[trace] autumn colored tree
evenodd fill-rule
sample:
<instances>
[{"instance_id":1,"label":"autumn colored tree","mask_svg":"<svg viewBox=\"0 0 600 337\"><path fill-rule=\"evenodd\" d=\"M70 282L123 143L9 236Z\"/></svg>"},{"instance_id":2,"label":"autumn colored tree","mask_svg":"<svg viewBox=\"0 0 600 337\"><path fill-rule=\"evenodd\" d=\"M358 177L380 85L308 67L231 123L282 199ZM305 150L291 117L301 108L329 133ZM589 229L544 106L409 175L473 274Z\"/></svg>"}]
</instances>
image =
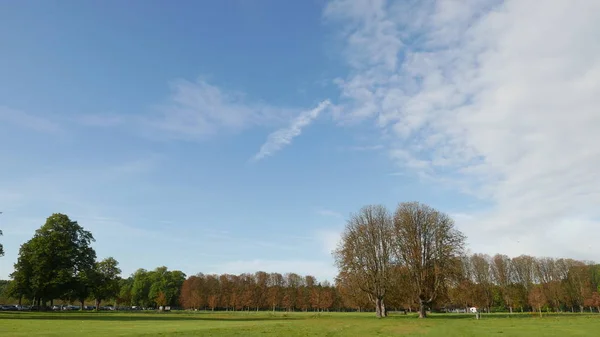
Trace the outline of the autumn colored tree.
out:
<instances>
[{"instance_id":1,"label":"autumn colored tree","mask_svg":"<svg viewBox=\"0 0 600 337\"><path fill-rule=\"evenodd\" d=\"M441 292L450 276L456 272L459 256L463 253L465 236L454 227L454 221L447 215L423 204L412 202L399 204L394 216L394 247L396 257L400 264L406 267L411 279L415 298L419 304L419 318L426 318L426 307L431 304Z\"/></svg>"},{"instance_id":2,"label":"autumn colored tree","mask_svg":"<svg viewBox=\"0 0 600 337\"><path fill-rule=\"evenodd\" d=\"M285 283L284 279L282 275L278 273L271 273L269 276L269 280L267 294L267 301L272 308L273 312L275 311L277 307L281 306L282 299L283 295L283 288Z\"/></svg>"},{"instance_id":3,"label":"autumn colored tree","mask_svg":"<svg viewBox=\"0 0 600 337\"><path fill-rule=\"evenodd\" d=\"M208 305L211 310L211 311L215 311L214 310L218 304L218 295L214 294L212 294L208 296Z\"/></svg>"},{"instance_id":4,"label":"autumn colored tree","mask_svg":"<svg viewBox=\"0 0 600 337\"><path fill-rule=\"evenodd\" d=\"M366 292L362 291L354 282L356 282L356 277L354 277L345 272L340 272L335 280L335 286L342 299L342 305L346 308L355 309L361 311L375 307L374 305L368 296Z\"/></svg>"},{"instance_id":5,"label":"autumn colored tree","mask_svg":"<svg viewBox=\"0 0 600 337\"><path fill-rule=\"evenodd\" d=\"M490 308L493 302L493 290L492 275L490 267L490 257L483 254L475 254L471 256L471 263L473 270L474 281L477 285L477 302L478 306L487 308L487 311L490 312Z\"/></svg>"},{"instance_id":6,"label":"autumn colored tree","mask_svg":"<svg viewBox=\"0 0 600 337\"><path fill-rule=\"evenodd\" d=\"M538 285L533 287L532 287L529 293L528 300L530 305L539 312L540 317L542 317L542 307L547 304L547 299L544 291L542 287L543 286Z\"/></svg>"},{"instance_id":7,"label":"autumn colored tree","mask_svg":"<svg viewBox=\"0 0 600 337\"><path fill-rule=\"evenodd\" d=\"M386 317L385 297L391 281L392 259L392 219L386 208L380 205L364 206L357 214L352 215L346 226L339 246L334 252L336 263L339 269L345 276L353 279L349 284L356 286L365 293L374 304L377 318Z\"/></svg>"},{"instance_id":8,"label":"autumn colored tree","mask_svg":"<svg viewBox=\"0 0 600 337\"><path fill-rule=\"evenodd\" d=\"M168 303L167 298L164 292L160 291L157 296L155 301L158 306L163 307Z\"/></svg>"}]
</instances>

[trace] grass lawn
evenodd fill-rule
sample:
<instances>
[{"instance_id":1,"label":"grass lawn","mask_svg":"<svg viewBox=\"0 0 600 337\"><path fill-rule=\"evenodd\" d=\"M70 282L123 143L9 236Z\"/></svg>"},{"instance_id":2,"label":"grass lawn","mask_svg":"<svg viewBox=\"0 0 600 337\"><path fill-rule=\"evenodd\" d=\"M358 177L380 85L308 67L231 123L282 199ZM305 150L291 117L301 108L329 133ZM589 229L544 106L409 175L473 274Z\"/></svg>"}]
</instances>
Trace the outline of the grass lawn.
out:
<instances>
[{"instance_id":1,"label":"grass lawn","mask_svg":"<svg viewBox=\"0 0 600 337\"><path fill-rule=\"evenodd\" d=\"M443 314L433 315L423 321L411 315L392 315L388 318L379 320L375 318L373 313L324 313L320 314L308 313L275 314L251 312L247 313L115 313L74 312L54 313L0 312L0 336L129 336L389 336L523 336L600 336L600 315L572 314L550 314L540 319L529 314L517 314L510 316L503 314L483 315L482 320L475 320L473 315Z\"/></svg>"}]
</instances>

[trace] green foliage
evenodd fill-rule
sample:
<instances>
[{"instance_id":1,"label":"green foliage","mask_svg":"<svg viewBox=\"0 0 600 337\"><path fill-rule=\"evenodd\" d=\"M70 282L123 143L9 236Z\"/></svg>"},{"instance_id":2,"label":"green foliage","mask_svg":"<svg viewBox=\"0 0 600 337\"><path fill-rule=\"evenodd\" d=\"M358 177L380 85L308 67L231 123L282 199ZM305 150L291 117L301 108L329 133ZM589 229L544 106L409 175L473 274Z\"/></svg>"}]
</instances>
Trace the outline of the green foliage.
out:
<instances>
[{"instance_id":1,"label":"green foliage","mask_svg":"<svg viewBox=\"0 0 600 337\"><path fill-rule=\"evenodd\" d=\"M138 269L133 276L133 282L131 292L131 302L133 305L142 306L146 307L151 305L151 301L149 300L149 296L150 288L152 284L150 279L149 274L145 269Z\"/></svg>"},{"instance_id":2,"label":"green foliage","mask_svg":"<svg viewBox=\"0 0 600 337\"><path fill-rule=\"evenodd\" d=\"M131 289L131 300L132 304L147 307L153 307L158 305L157 300L162 292L165 300L168 305L176 306L179 298L181 288L186 276L182 271L169 271L166 267L162 266L157 268L153 271L147 271L143 269L136 271L132 277L133 281Z\"/></svg>"},{"instance_id":3,"label":"green foliage","mask_svg":"<svg viewBox=\"0 0 600 337\"><path fill-rule=\"evenodd\" d=\"M15 292L19 295L45 299L62 298L85 298L86 293L89 294L89 272L93 269L96 256L95 252L90 245L94 240L92 234L84 229L75 221L70 220L67 215L57 213L50 216L42 227L37 230L33 238L22 245L20 249L18 261L15 265L15 271L11 276L16 283Z\"/></svg>"},{"instance_id":4,"label":"green foliage","mask_svg":"<svg viewBox=\"0 0 600 337\"><path fill-rule=\"evenodd\" d=\"M96 299L96 305L99 305L101 301L107 299L115 297L119 294L120 278L119 276L121 272L120 268L118 268L118 263L114 258L110 257L96 263L92 275L93 275L91 291L91 295Z\"/></svg>"},{"instance_id":5,"label":"green foliage","mask_svg":"<svg viewBox=\"0 0 600 337\"><path fill-rule=\"evenodd\" d=\"M0 242L0 257L4 256L3 246ZM4 235L3 234L1 230L0 231L0 236Z\"/></svg>"}]
</instances>

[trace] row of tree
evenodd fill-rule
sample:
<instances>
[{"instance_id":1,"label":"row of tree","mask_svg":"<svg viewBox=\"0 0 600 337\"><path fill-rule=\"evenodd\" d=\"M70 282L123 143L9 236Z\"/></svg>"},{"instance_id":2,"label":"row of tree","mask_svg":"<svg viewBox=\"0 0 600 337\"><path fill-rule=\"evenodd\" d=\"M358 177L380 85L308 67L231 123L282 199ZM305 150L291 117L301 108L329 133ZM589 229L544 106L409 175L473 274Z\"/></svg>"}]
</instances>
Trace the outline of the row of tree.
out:
<instances>
[{"instance_id":1,"label":"row of tree","mask_svg":"<svg viewBox=\"0 0 600 337\"><path fill-rule=\"evenodd\" d=\"M231 275L227 274L219 275L209 275L199 274L188 278L183 284L181 291L180 303L187 309L232 310L246 310L327 311L333 309L335 304L340 304L336 289L327 281L320 283L312 276L301 276L295 273L281 274L260 271L252 274Z\"/></svg>"},{"instance_id":2,"label":"row of tree","mask_svg":"<svg viewBox=\"0 0 600 337\"><path fill-rule=\"evenodd\" d=\"M446 300L453 306L468 305L474 305L485 308L489 311L493 308L505 308L512 312L514 308L519 308L522 312L527 306L540 310L545 306L548 310L561 311L574 311L577 307L581 312L586 307L596 307L600 311L600 297L598 293L600 285L600 266L593 263L568 259L540 258L524 255L513 258L499 254L492 257L482 254L476 254L462 258L461 269L458 277L452 286Z\"/></svg>"},{"instance_id":3,"label":"row of tree","mask_svg":"<svg viewBox=\"0 0 600 337\"><path fill-rule=\"evenodd\" d=\"M384 206L374 205L364 207L348 221L339 246L334 252L339 271L336 282L346 306L358 308L374 306L378 317L386 317L386 305L411 309L417 307L421 318L425 317L427 308L451 309L475 306L488 311L492 310L535 309L541 312L543 307L560 311L597 307L600 312L600 265L569 259L537 258L525 255L513 258L503 255L490 256L481 254L466 255L464 251L465 236L455 228L453 220L447 215L422 203L400 203L394 213L389 212Z\"/></svg>"},{"instance_id":4,"label":"row of tree","mask_svg":"<svg viewBox=\"0 0 600 337\"><path fill-rule=\"evenodd\" d=\"M333 286L326 281L320 283L312 276L260 272L237 275L195 275L188 277L179 270L170 271L164 266L151 271L140 269L127 278L121 278L117 260L110 258L96 262L96 253L90 245L94 240L93 235L63 214L53 214L31 239L21 246L17 263L10 282L0 282L0 295L37 304L41 308L58 300L64 303L95 301L96 307L108 300L117 305L148 307L181 306L188 309L225 310L285 310L289 311L374 310L378 317L385 317L390 308L416 310L425 318L427 309L447 310L468 308L474 306L490 311L537 310L573 311L596 308L600 312L600 265L569 259L537 258L524 255L513 258L503 255L490 256L481 254L466 255L464 251L464 235L455 229L450 217L426 205L415 203L402 203L392 215L384 206L366 206L349 219L338 248L333 252L340 271Z\"/></svg>"}]
</instances>

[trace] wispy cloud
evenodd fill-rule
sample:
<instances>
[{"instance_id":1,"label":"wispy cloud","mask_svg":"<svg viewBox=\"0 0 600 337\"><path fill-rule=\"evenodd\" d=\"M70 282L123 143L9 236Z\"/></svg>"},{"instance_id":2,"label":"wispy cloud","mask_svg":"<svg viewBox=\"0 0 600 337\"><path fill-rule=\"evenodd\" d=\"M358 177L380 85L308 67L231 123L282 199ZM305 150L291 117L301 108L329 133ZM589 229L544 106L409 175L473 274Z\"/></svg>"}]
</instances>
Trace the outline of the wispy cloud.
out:
<instances>
[{"instance_id":1,"label":"wispy cloud","mask_svg":"<svg viewBox=\"0 0 600 337\"><path fill-rule=\"evenodd\" d=\"M85 126L100 127L108 127L117 126L122 124L126 122L126 118L122 115L114 114L84 114L82 115L78 115L74 118L75 122Z\"/></svg>"},{"instance_id":2,"label":"wispy cloud","mask_svg":"<svg viewBox=\"0 0 600 337\"><path fill-rule=\"evenodd\" d=\"M385 148L385 146L381 144L376 144L378 145L357 146L354 146L348 147L348 150L353 151L358 151L362 152L371 151L376 151L381 150Z\"/></svg>"},{"instance_id":3,"label":"wispy cloud","mask_svg":"<svg viewBox=\"0 0 600 337\"><path fill-rule=\"evenodd\" d=\"M178 80L171 83L172 94L167 103L159 107L160 114L148 120L147 124L178 138L200 138L216 134L218 132L235 132L252 127L268 125L278 125L286 121L293 112L292 108L276 107L254 100L248 99L244 93L224 90L203 80L193 82L185 80Z\"/></svg>"},{"instance_id":4,"label":"wispy cloud","mask_svg":"<svg viewBox=\"0 0 600 337\"><path fill-rule=\"evenodd\" d=\"M0 106L0 124L8 124L37 131L44 132L57 132L61 130L59 124L55 122L45 118L37 116L17 110L6 107Z\"/></svg>"},{"instance_id":5,"label":"wispy cloud","mask_svg":"<svg viewBox=\"0 0 600 337\"><path fill-rule=\"evenodd\" d=\"M454 183L493 204L493 210L475 214L472 220L460 219L471 237L476 239L486 250L507 251L502 239L518 234L534 239L541 231L565 233L547 240L530 240L528 249L537 254L561 254L554 248L573 244L565 238L575 236L583 248L600 237L591 230L598 226L600 196L597 186L600 179L600 148L592 144L600 143L600 117L598 113L600 85L600 46L597 42L597 33L600 29L600 3L591 1L574 5L561 1L496 0L482 1L330 1L324 14L328 20L341 24L346 50L343 54L350 68L348 76L337 81L341 92L339 119L370 120L385 134L390 158L406 171ZM588 256L588 249L579 253Z\"/></svg>"},{"instance_id":6,"label":"wispy cloud","mask_svg":"<svg viewBox=\"0 0 600 337\"><path fill-rule=\"evenodd\" d=\"M269 135L266 142L262 145L258 153L253 158L254 162L260 160L275 153L291 143L293 139L301 134L303 128L309 125L312 121L318 117L320 113L326 109L331 103L327 100L322 102L315 108L311 110L302 112L301 114L292 120L289 126L278 130Z\"/></svg>"},{"instance_id":7,"label":"wispy cloud","mask_svg":"<svg viewBox=\"0 0 600 337\"><path fill-rule=\"evenodd\" d=\"M125 127L131 132L155 139L200 140L222 133L234 133L256 127L278 127L286 123L299 109L271 105L255 99L250 98L242 92L225 89L201 79L194 81L179 79L169 83L170 93L165 101L139 113L119 114L93 114L79 115L74 118L79 124L92 127Z\"/></svg>"},{"instance_id":8,"label":"wispy cloud","mask_svg":"<svg viewBox=\"0 0 600 337\"><path fill-rule=\"evenodd\" d=\"M324 209L326 210L319 210L317 213L320 215L324 216L333 217L341 219L345 218L344 217L341 213L335 211Z\"/></svg>"},{"instance_id":9,"label":"wispy cloud","mask_svg":"<svg viewBox=\"0 0 600 337\"><path fill-rule=\"evenodd\" d=\"M337 247L341 239L342 229L338 228L339 229L325 229L315 232L315 238L321 245L323 253L330 255Z\"/></svg>"}]
</instances>

